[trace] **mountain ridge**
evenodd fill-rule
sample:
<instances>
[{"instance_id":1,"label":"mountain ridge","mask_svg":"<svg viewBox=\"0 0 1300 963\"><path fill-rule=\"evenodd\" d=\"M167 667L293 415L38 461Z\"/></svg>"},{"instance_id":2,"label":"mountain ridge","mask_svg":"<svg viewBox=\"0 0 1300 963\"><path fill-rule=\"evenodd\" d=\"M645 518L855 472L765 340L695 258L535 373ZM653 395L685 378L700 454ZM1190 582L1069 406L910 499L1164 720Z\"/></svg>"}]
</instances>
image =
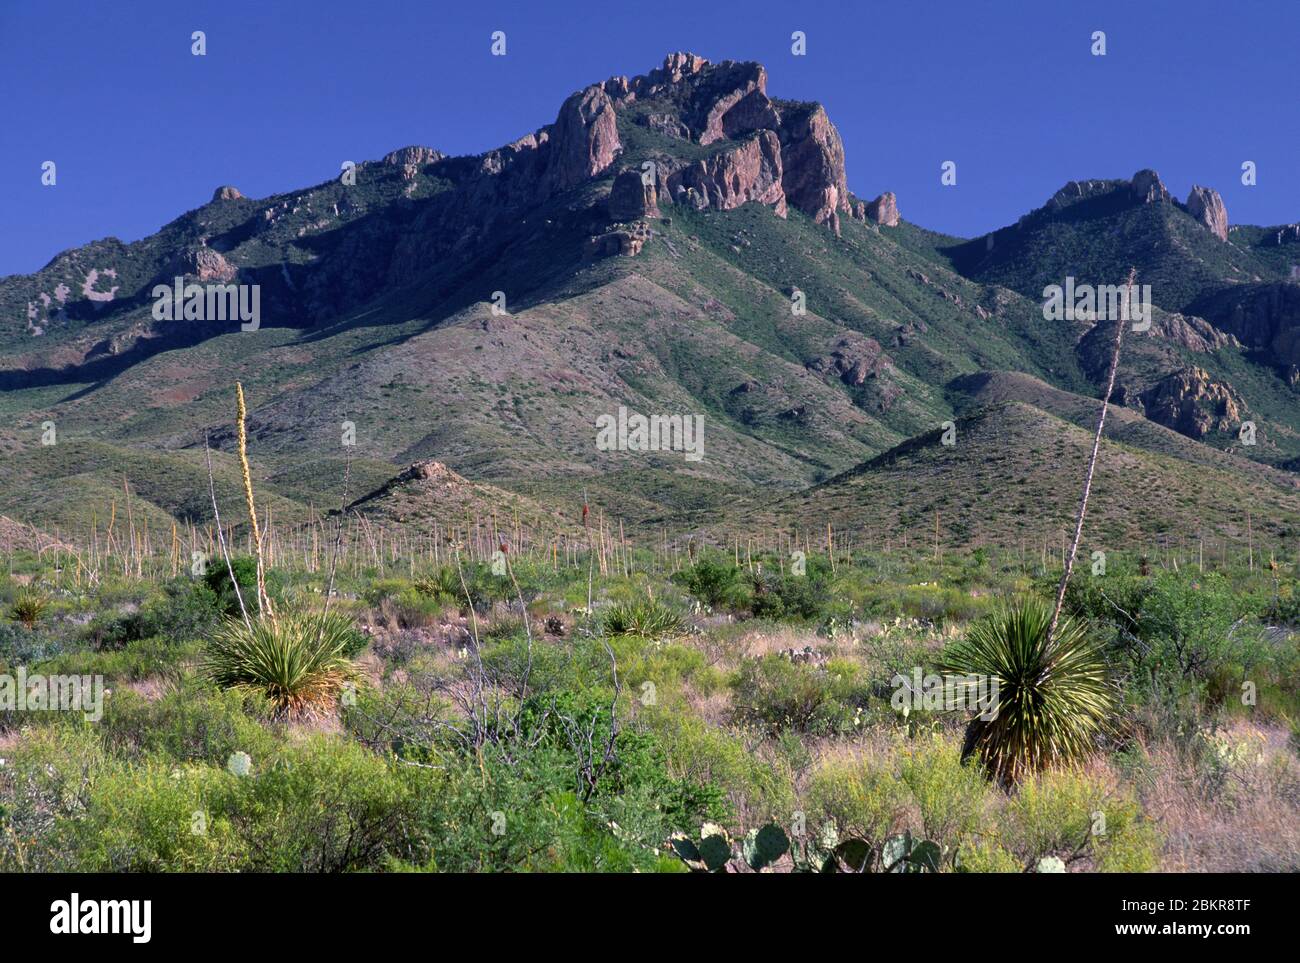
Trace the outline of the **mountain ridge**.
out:
<instances>
[{"instance_id":1,"label":"mountain ridge","mask_svg":"<svg viewBox=\"0 0 1300 963\"><path fill-rule=\"evenodd\" d=\"M27 459L0 470L32 522L78 518L56 504L44 507L29 486L65 476L33 446L47 420L66 436L107 446L98 493L126 466L153 476L209 439L219 453L231 446L229 383L242 379L250 397L250 447L261 478L295 518L337 498L319 467L341 465L349 422L373 493L404 466L434 459L471 480L540 499L538 511L551 511L584 483L633 523L694 525L719 512L733 525L766 501L828 482L962 415L962 382L983 372L1017 371L1054 391L1049 409L1077 411L1099 390L1112 324L1104 320L1046 321L1040 303L1045 282L1118 283L1133 264L1154 296L1151 331L1129 338L1115 396L1121 409L1207 449L1231 450L1283 471L1300 455L1300 317L1288 229L1232 225L1216 191L1195 186L1184 203L1172 198L1153 170L1126 180L1071 181L1019 223L967 241L907 223L892 191L867 201L848 190L842 139L821 105L770 98L763 66L673 53L648 74L589 85L566 98L554 121L496 150L456 158L422 145L400 148L325 183L257 200L231 186L132 245L109 238L60 253L35 275L0 278L0 336L0 404L12 418L1 442ZM593 417L619 408L705 415L709 456L698 466L668 454L596 451ZM264 322L250 333L227 321L157 320L149 292L177 277L196 285L259 285ZM202 499L172 499L158 483L160 517L202 518ZM1162 459L1171 445L1160 433L1136 433ZM1237 432L1248 419L1258 432L1252 451L1237 445ZM1213 464L1182 451L1182 464Z\"/></svg>"}]
</instances>

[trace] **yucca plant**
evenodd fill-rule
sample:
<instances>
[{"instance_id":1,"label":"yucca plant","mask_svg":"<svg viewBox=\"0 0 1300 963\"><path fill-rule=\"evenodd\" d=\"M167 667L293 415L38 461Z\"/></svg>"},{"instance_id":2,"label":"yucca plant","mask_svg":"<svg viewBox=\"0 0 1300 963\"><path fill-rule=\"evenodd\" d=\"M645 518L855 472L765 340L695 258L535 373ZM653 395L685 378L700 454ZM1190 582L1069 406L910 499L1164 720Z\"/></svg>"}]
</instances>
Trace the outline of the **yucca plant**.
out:
<instances>
[{"instance_id":1,"label":"yucca plant","mask_svg":"<svg viewBox=\"0 0 1300 963\"><path fill-rule=\"evenodd\" d=\"M1114 703L1102 654L1082 623L1061 616L1049 641L1053 607L1031 596L975 624L964 638L952 644L945 652L942 667L955 691L975 686L975 678L997 694L993 707L969 723L963 757L976 756L992 777L1008 785L1027 772L1055 762L1076 762L1089 754L1105 728Z\"/></svg>"},{"instance_id":2,"label":"yucca plant","mask_svg":"<svg viewBox=\"0 0 1300 963\"><path fill-rule=\"evenodd\" d=\"M356 650L357 632L350 619L342 615L289 612L280 614L274 623L268 618L227 620L208 644L201 663L202 672L220 687L257 693L266 698L276 716L291 718L319 715L334 705L344 687L356 674L346 653Z\"/></svg>"},{"instance_id":3,"label":"yucca plant","mask_svg":"<svg viewBox=\"0 0 1300 963\"><path fill-rule=\"evenodd\" d=\"M652 598L648 599L617 603L606 612L604 618L604 629L611 634L622 634L637 635L652 639L680 635L684 624L681 615L663 603Z\"/></svg>"},{"instance_id":4,"label":"yucca plant","mask_svg":"<svg viewBox=\"0 0 1300 963\"><path fill-rule=\"evenodd\" d=\"M449 606L464 601L464 597L457 572L453 566L443 566L431 573L414 579L413 584L417 592L438 604Z\"/></svg>"},{"instance_id":5,"label":"yucca plant","mask_svg":"<svg viewBox=\"0 0 1300 963\"><path fill-rule=\"evenodd\" d=\"M27 628L32 630L50 604L50 599L39 592L29 589L21 592L16 596L10 608L10 612L13 618Z\"/></svg>"}]
</instances>

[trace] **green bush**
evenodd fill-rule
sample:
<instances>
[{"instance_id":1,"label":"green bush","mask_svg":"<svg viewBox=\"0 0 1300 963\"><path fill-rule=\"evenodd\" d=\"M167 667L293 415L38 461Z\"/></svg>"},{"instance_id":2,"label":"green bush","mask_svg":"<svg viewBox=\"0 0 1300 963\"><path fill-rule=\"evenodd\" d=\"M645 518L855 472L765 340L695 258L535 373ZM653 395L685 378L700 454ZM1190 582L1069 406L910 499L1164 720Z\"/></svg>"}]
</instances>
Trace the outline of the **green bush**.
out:
<instances>
[{"instance_id":1,"label":"green bush","mask_svg":"<svg viewBox=\"0 0 1300 963\"><path fill-rule=\"evenodd\" d=\"M743 660L733 683L734 703L737 721L758 725L773 736L786 729L818 736L851 730L859 710L866 701L866 694L856 690L852 679L838 678L830 668L795 662L778 654ZM841 673L851 671L851 665L840 663Z\"/></svg>"},{"instance_id":2,"label":"green bush","mask_svg":"<svg viewBox=\"0 0 1300 963\"><path fill-rule=\"evenodd\" d=\"M250 617L254 617L258 611L256 577L257 564L255 558L244 556L231 557L229 568L223 558L209 559L203 579L207 587L216 595L218 607L229 617L241 617L240 602L241 597L244 608ZM283 601L284 580L282 574L272 568L263 571L266 590L273 603ZM235 576L235 583L230 580L231 569ZM238 583L238 594L234 584Z\"/></svg>"},{"instance_id":3,"label":"green bush","mask_svg":"<svg viewBox=\"0 0 1300 963\"><path fill-rule=\"evenodd\" d=\"M740 569L724 556L708 554L701 556L692 566L676 573L672 578L702 604L711 608L740 607L745 601Z\"/></svg>"}]
</instances>

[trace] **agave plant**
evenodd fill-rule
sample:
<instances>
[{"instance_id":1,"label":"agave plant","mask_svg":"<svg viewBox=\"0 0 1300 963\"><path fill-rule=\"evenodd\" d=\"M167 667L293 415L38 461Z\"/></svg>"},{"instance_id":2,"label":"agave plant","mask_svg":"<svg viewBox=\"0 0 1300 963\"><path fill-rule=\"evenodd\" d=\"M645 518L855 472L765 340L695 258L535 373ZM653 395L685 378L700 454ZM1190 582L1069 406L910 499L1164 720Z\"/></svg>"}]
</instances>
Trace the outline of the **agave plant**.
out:
<instances>
[{"instance_id":1,"label":"agave plant","mask_svg":"<svg viewBox=\"0 0 1300 963\"><path fill-rule=\"evenodd\" d=\"M320 714L336 703L346 684L356 676L347 653L355 650L357 633L351 621L340 614L281 613L276 619L227 620L208 644L201 663L203 673L221 687L257 693L266 698L277 716L293 718Z\"/></svg>"},{"instance_id":2,"label":"agave plant","mask_svg":"<svg viewBox=\"0 0 1300 963\"><path fill-rule=\"evenodd\" d=\"M1090 754L1114 707L1103 655L1083 624L1062 616L1054 634L1048 639L1053 613L1051 606L1031 596L974 625L966 636L946 650L941 668L952 677L953 690L974 684L976 678L997 696L991 707L969 724L963 757L977 756L991 776L1008 785L1027 772L1054 762L1074 762Z\"/></svg>"}]
</instances>

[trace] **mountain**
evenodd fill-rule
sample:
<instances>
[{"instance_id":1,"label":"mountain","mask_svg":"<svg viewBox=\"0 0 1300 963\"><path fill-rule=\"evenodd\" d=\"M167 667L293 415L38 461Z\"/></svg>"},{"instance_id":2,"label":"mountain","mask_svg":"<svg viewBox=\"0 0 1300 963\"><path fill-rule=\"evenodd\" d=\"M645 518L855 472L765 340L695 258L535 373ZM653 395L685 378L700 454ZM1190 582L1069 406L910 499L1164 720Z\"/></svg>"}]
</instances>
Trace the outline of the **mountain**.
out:
<instances>
[{"instance_id":1,"label":"mountain","mask_svg":"<svg viewBox=\"0 0 1300 963\"><path fill-rule=\"evenodd\" d=\"M939 495L900 480L949 420L970 428L968 453L1015 475L1020 503L1068 504L1082 469L1076 438L1094 419L1114 321L1045 319L1043 289L1071 277L1092 284L1121 284L1132 265L1152 291L1152 327L1127 339L1112 428L1149 485L1183 493L1182 509L1212 526L1236 526L1226 493L1257 501L1282 530L1293 511L1289 465L1300 456L1295 231L1233 226L1217 193L1200 187L1179 204L1149 170L1128 181L1073 182L1018 224L972 240L942 236L904 220L905 203L879 184L872 198L851 192L841 135L820 105L770 97L764 67L675 53L645 76L612 78L572 94L551 124L484 155L452 158L431 147L405 147L314 187L258 200L222 185L206 203L134 244L107 239L61 253L35 275L0 278L1 514L64 536L99 525L123 498L152 526L207 522L210 512L203 448L208 439L221 503L239 498L232 460L233 382L245 385L255 483L278 519L298 525L338 506L346 463L357 513L423 530L475 514L524 517L541 528L573 526L582 497L637 530L737 529L812 517L861 494L864 477L893 479L897 512L916 515ZM599 444L598 425L631 416L701 423L698 453ZM994 489L965 493L968 536L1011 523ZM1157 516L1116 523L1115 534L1134 538L1151 532ZM228 285L246 297L223 316L212 309ZM442 489L420 475L431 462L457 482ZM1010 444L1039 430L1057 447ZM1255 446L1240 444L1242 422L1256 425ZM1219 486L1188 481L1189 466Z\"/></svg>"}]
</instances>

